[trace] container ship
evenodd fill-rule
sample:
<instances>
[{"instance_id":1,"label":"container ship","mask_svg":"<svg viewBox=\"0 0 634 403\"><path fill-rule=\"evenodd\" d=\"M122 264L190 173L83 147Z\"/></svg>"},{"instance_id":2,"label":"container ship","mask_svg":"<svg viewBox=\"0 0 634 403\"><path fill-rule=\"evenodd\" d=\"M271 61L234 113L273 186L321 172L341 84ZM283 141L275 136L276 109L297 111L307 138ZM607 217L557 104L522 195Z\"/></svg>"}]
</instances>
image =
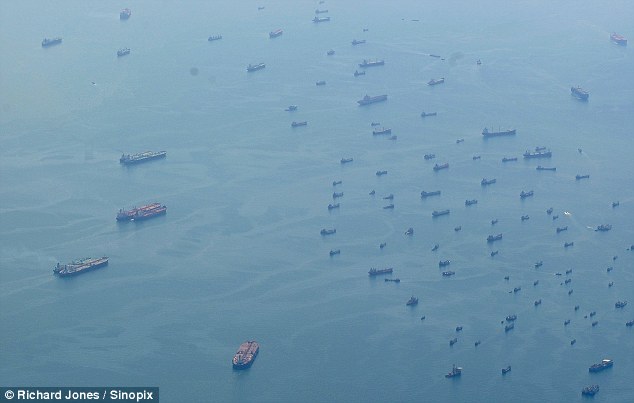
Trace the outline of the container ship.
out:
<instances>
[{"instance_id":1,"label":"container ship","mask_svg":"<svg viewBox=\"0 0 634 403\"><path fill-rule=\"evenodd\" d=\"M250 64L248 65L246 70L249 72L260 70L265 68L265 64L263 63L259 63L254 65Z\"/></svg>"},{"instance_id":2,"label":"container ship","mask_svg":"<svg viewBox=\"0 0 634 403\"><path fill-rule=\"evenodd\" d=\"M274 38L282 35L283 34L283 30L281 29L277 29L275 30L270 32L269 35L270 38Z\"/></svg>"},{"instance_id":3,"label":"container ship","mask_svg":"<svg viewBox=\"0 0 634 403\"><path fill-rule=\"evenodd\" d=\"M129 19L131 15L131 10L128 8L124 8L126 9L121 10L120 14L120 18L121 20L125 20Z\"/></svg>"},{"instance_id":4,"label":"container ship","mask_svg":"<svg viewBox=\"0 0 634 403\"><path fill-rule=\"evenodd\" d=\"M492 131L489 131L488 128L484 128L482 132L482 135L486 138L490 137L494 137L510 135L515 135L516 133L516 129L508 130L500 130L496 132Z\"/></svg>"},{"instance_id":5,"label":"container ship","mask_svg":"<svg viewBox=\"0 0 634 403\"><path fill-rule=\"evenodd\" d=\"M625 46L627 45L627 39L621 35L616 33L612 33L610 37L610 38L612 41L613 42L620 45Z\"/></svg>"},{"instance_id":6,"label":"container ship","mask_svg":"<svg viewBox=\"0 0 634 403\"><path fill-rule=\"evenodd\" d=\"M166 156L166 151L161 151L155 152L151 151L147 151L142 153L130 155L131 154L122 154L120 159L120 163L126 165L131 165L152 160L156 159L165 158Z\"/></svg>"},{"instance_id":7,"label":"container ship","mask_svg":"<svg viewBox=\"0 0 634 403\"><path fill-rule=\"evenodd\" d=\"M42 47L47 47L62 43L62 39L61 37L57 37L55 38L44 38L41 44Z\"/></svg>"},{"instance_id":8,"label":"container ship","mask_svg":"<svg viewBox=\"0 0 634 403\"><path fill-rule=\"evenodd\" d=\"M108 264L108 257L104 257L98 258L86 258L74 261L63 265L58 262L56 266L53 268L53 272L61 277L69 276L74 275L97 268L105 266Z\"/></svg>"},{"instance_id":9,"label":"container ship","mask_svg":"<svg viewBox=\"0 0 634 403\"><path fill-rule=\"evenodd\" d=\"M572 95L581 100L587 100L589 97L589 93L580 87L576 86L578 87L571 87L571 95Z\"/></svg>"},{"instance_id":10,"label":"container ship","mask_svg":"<svg viewBox=\"0 0 634 403\"><path fill-rule=\"evenodd\" d=\"M236 369L245 369L250 367L257 356L259 349L259 344L255 341L247 341L242 343L234 356L232 360L233 368Z\"/></svg>"},{"instance_id":11,"label":"container ship","mask_svg":"<svg viewBox=\"0 0 634 403\"><path fill-rule=\"evenodd\" d=\"M383 95L373 96L365 95L362 99L357 101L358 104L362 106L378 102L386 101L387 99L387 95Z\"/></svg>"},{"instance_id":12,"label":"container ship","mask_svg":"<svg viewBox=\"0 0 634 403\"><path fill-rule=\"evenodd\" d=\"M139 221L161 215L166 214L166 206L159 203L151 203L151 204L143 206L129 210L120 209L116 217L116 221Z\"/></svg>"},{"instance_id":13,"label":"container ship","mask_svg":"<svg viewBox=\"0 0 634 403\"><path fill-rule=\"evenodd\" d=\"M117 56L120 57L130 54L130 49L128 48L122 48L117 51Z\"/></svg>"},{"instance_id":14,"label":"container ship","mask_svg":"<svg viewBox=\"0 0 634 403\"><path fill-rule=\"evenodd\" d=\"M384 60L377 60L379 59L374 60L364 59L362 63L359 64L359 67L365 68L366 67L381 66L385 64Z\"/></svg>"}]
</instances>

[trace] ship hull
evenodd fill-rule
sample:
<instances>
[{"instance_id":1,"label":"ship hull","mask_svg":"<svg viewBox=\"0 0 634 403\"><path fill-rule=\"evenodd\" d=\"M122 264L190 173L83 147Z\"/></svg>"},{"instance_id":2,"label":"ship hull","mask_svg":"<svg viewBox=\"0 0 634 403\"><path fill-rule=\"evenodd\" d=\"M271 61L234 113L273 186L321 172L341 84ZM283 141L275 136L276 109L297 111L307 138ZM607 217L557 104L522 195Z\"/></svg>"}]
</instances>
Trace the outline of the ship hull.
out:
<instances>
[{"instance_id":1,"label":"ship hull","mask_svg":"<svg viewBox=\"0 0 634 403\"><path fill-rule=\"evenodd\" d=\"M166 157L166 153L159 153L161 154L152 155L144 157L138 158L123 158L125 157L120 158L120 163L126 165L133 165L141 163L158 159L162 159Z\"/></svg>"},{"instance_id":2,"label":"ship hull","mask_svg":"<svg viewBox=\"0 0 634 403\"><path fill-rule=\"evenodd\" d=\"M83 268L69 272L65 271L57 271L56 272L54 268L54 273L60 277L69 277L73 276L93 270L99 268L104 267L108 265L108 259L106 258L98 262L89 265Z\"/></svg>"}]
</instances>

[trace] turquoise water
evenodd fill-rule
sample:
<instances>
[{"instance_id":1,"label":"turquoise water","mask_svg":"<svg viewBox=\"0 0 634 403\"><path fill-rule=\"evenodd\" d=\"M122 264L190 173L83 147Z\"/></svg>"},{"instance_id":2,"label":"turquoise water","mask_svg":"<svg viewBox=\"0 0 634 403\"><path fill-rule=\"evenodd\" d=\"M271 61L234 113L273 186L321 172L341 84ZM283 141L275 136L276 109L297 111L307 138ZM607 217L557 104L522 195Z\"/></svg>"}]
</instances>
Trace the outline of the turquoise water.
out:
<instances>
[{"instance_id":1,"label":"turquoise water","mask_svg":"<svg viewBox=\"0 0 634 403\"><path fill-rule=\"evenodd\" d=\"M75 1L59 5L24 0L0 5L0 141L0 342L0 377L4 385L159 385L164 401L578 401L582 386L600 384L595 401L626 402L634 400L634 333L624 322L634 319L634 253L626 250L634 241L634 141L634 59L631 48L610 44L609 33L616 31L631 39L634 6L628 2L482 2L477 5L410 2L325 2L331 22L312 24L317 2L267 1L259 12L257 2L192 1L178 6L166 1L137 1L133 4ZM110 256L110 266L70 279L53 278L51 270L56 262L101 255ZM168 215L141 223L116 224L117 209L155 201L168 205ZM257 339L262 349L251 370L233 372L230 361L241 341ZM119 154L166 149L168 159L132 167L119 166ZM399 284L367 277L369 267L393 267ZM482 140L483 127L517 128L517 136ZM522 160L522 152L543 145L554 152L551 160ZM366 76L352 76L364 58L385 58L386 66L368 68ZM355 103L364 95L386 94L389 101L362 108ZM587 367L603 358L615 359L613 369L589 375ZM373 120L392 128L396 141L371 134ZM588 89L590 101L581 103L569 95L572 84ZM441 277L438 261L450 258L454 277ZM327 211L333 191L344 191L340 209ZM42 37L63 36L63 44L42 50ZM517 313L515 328L505 334L501 319ZM443 378L454 363L464 368L460 379ZM246 64L266 62L266 69L246 74ZM125 6L133 10L129 21L118 21L118 11ZM438 189L442 196L420 199L420 191ZM502 232L504 240L487 245L486 236ZM394 210L383 210L388 193L394 193ZM452 214L432 219L431 211L449 208ZM445 76L446 83L429 88L427 80ZM449 170L432 172L435 163L450 162ZM412 294L421 300L415 308L404 305ZM610 232L594 232L594 226L612 223ZM320 229L334 227L337 234L322 238ZM115 57L120 47L131 47L130 56ZM535 190L535 196L520 201L521 190ZM592 328L588 312L597 311L598 326ZM280 38L268 39L269 30L284 29ZM480 187L482 177L498 179L496 184ZM631 302L623 310L613 308L617 299ZM291 129L291 121L308 121L308 126ZM534 170L539 165L558 167L556 172ZM479 204L465 208L463 200L476 198ZM208 35L223 34L221 41L207 42ZM590 180L575 181L575 174L590 174ZM341 157L354 157L353 164L340 165ZM501 163L504 157L519 156L518 162ZM300 106L294 113L283 111L291 103ZM352 39L367 39L367 43L352 47ZM436 153L437 160L424 161L425 153ZM501 369L509 364L513 370L502 378ZM419 118L423 109L439 116ZM551 206L557 221L544 211Z\"/></svg>"}]
</instances>

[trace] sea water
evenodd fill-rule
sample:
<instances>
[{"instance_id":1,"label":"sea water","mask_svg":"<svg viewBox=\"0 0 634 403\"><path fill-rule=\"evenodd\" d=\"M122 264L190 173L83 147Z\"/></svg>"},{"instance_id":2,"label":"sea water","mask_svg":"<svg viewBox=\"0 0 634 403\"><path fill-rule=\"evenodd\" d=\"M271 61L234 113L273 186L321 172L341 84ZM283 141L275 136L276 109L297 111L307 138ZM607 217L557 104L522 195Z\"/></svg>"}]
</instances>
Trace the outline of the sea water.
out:
<instances>
[{"instance_id":1,"label":"sea water","mask_svg":"<svg viewBox=\"0 0 634 403\"><path fill-rule=\"evenodd\" d=\"M569 1L424 3L416 1L376 2L212 1L64 2L3 2L0 14L0 143L0 356L2 385L159 386L164 401L577 401L584 385L600 384L600 401L633 401L634 335L624 322L634 319L634 253L625 249L634 243L634 113L633 49L609 42L612 31L633 39L634 6L625 0L596 3ZM72 278L54 278L53 265L84 257L110 256L109 266ZM143 222L116 223L117 210L157 201L168 205L167 215ZM241 342L254 339L262 345L251 369L234 372L230 360ZM167 150L167 159L129 167L118 164L121 153ZM367 276L369 268L393 267L400 284ZM545 145L554 153L549 160L523 160L523 151ZM482 140L482 128L518 129L515 136ZM368 68L365 76L353 77L359 62L372 58L385 59L385 66ZM615 359L614 368L592 375L586 368L604 358ZM388 101L359 108L356 101L366 95L388 94ZM372 134L371 121L392 128L396 141ZM571 98L570 87L580 85L591 93L587 103ZM330 22L313 24L314 8L329 9ZM340 209L327 210L334 191L344 191ZM63 36L61 45L40 48L43 37ZM514 329L506 333L502 322L510 313L518 316ZM460 379L444 379L454 363L464 369ZM267 63L264 70L246 73L247 64ZM130 6L132 18L120 22L118 11ZM420 191L442 190L442 195L421 199ZM449 216L431 218L432 210L451 209ZM488 244L486 236L503 232L503 240ZM432 166L445 161L451 168L434 173ZM117 59L116 50L129 46L131 54ZM613 224L610 232L594 232L599 224ZM426 82L442 76L446 83L431 87ZM337 228L335 235L320 236L321 228ZM268 31L284 29L282 36L269 40ZM537 165L558 167L556 172L534 170ZM520 191L534 190L535 196L520 200ZM404 305L411 295L420 298L417 306ZM498 179L494 185L480 186L484 177ZM623 310L613 307L617 300L630 300ZM307 127L290 128L293 121L308 121ZM452 260L447 269L438 268L438 260ZM457 272L450 279L440 275L443 269ZM517 162L501 163L502 157L519 157ZM590 174L590 179L575 181L575 174ZM466 208L465 199L478 199L478 204ZM224 38L210 43L206 37L219 34ZM421 111L439 113L422 119ZM353 47L352 39L368 41Z\"/></svg>"}]
</instances>

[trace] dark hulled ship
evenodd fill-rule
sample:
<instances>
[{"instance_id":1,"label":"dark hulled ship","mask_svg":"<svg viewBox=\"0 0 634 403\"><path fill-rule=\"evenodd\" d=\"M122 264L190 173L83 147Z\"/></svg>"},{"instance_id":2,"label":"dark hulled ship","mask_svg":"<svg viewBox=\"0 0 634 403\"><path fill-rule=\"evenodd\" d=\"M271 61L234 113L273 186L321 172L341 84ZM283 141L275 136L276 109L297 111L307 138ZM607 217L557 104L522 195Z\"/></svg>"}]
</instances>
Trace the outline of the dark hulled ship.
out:
<instances>
[{"instance_id":1,"label":"dark hulled ship","mask_svg":"<svg viewBox=\"0 0 634 403\"><path fill-rule=\"evenodd\" d=\"M373 96L365 95L362 99L357 101L357 102L360 106L367 105L378 102L386 101L387 99L387 95L383 95Z\"/></svg>"},{"instance_id":2,"label":"dark hulled ship","mask_svg":"<svg viewBox=\"0 0 634 403\"><path fill-rule=\"evenodd\" d=\"M74 261L63 265L59 263L54 267L53 272L61 277L74 275L91 270L97 268L105 266L108 264L108 257L105 256L100 258L86 258Z\"/></svg>"},{"instance_id":3,"label":"dark hulled ship","mask_svg":"<svg viewBox=\"0 0 634 403\"><path fill-rule=\"evenodd\" d=\"M484 128L482 132L482 134L484 138L510 135L515 135L516 133L516 129L508 130L489 131L488 128Z\"/></svg>"},{"instance_id":4,"label":"dark hulled ship","mask_svg":"<svg viewBox=\"0 0 634 403\"><path fill-rule=\"evenodd\" d=\"M159 203L150 203L152 204L145 205L138 208L134 208L129 210L120 209L116 217L116 221L139 221L147 219L161 215L166 214L167 207Z\"/></svg>"},{"instance_id":5,"label":"dark hulled ship","mask_svg":"<svg viewBox=\"0 0 634 403\"><path fill-rule=\"evenodd\" d=\"M62 43L62 39L61 37L57 37L55 38L44 38L42 41L41 46L43 47L47 47Z\"/></svg>"}]
</instances>

